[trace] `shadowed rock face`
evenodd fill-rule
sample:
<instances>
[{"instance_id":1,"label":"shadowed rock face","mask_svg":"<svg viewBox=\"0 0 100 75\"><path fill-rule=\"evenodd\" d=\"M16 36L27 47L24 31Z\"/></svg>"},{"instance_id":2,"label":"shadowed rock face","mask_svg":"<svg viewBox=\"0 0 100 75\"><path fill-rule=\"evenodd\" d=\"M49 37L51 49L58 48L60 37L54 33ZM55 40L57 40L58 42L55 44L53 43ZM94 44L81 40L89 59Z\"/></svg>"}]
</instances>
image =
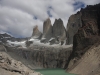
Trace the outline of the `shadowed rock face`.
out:
<instances>
[{"instance_id":1,"label":"shadowed rock face","mask_svg":"<svg viewBox=\"0 0 100 75\"><path fill-rule=\"evenodd\" d=\"M45 22L44 20L43 27L43 33L41 42L48 42L49 40L52 36L52 29L51 20L48 18ZM45 39L44 40L44 38L45 38Z\"/></svg>"},{"instance_id":2,"label":"shadowed rock face","mask_svg":"<svg viewBox=\"0 0 100 75\"><path fill-rule=\"evenodd\" d=\"M100 35L99 37L100 33L100 4L98 4L93 6L88 6L84 9L80 9L82 10L80 11L82 14L81 18L82 22L82 26L75 35L73 41L73 50L71 55L70 56L69 61L67 66L68 66L67 68L69 72L78 74L83 75L100 75L100 67L98 67L100 63L99 59L100 55L96 54L99 53L100 47L99 49L100 45ZM82 61L87 61L83 63L84 65L82 68ZM87 71L85 74L84 71L85 71L87 70ZM81 70L79 73L78 71L81 69ZM91 68L94 67L94 69ZM91 62L94 61L96 62ZM87 54L89 55L86 55ZM88 66L89 65L91 66Z\"/></svg>"},{"instance_id":3,"label":"shadowed rock face","mask_svg":"<svg viewBox=\"0 0 100 75\"><path fill-rule=\"evenodd\" d=\"M79 29L77 33L76 33L74 37L73 46L74 50L79 52L79 50L81 50L89 46L89 45L93 45L96 41L97 42L99 36L97 35L100 34L99 31L100 30L99 25L100 24L98 20L98 17L100 17L100 15L97 13L100 12L100 10L98 10L95 8L94 7L96 6L92 6L90 7L85 8L87 9L83 9L80 11L82 14L81 18L82 20L82 27L80 28Z\"/></svg>"},{"instance_id":4,"label":"shadowed rock face","mask_svg":"<svg viewBox=\"0 0 100 75\"><path fill-rule=\"evenodd\" d=\"M56 18L55 21L53 25L53 37L59 41L60 42L65 40L66 38L66 30L63 24L63 21L60 19L57 20Z\"/></svg>"},{"instance_id":5,"label":"shadowed rock face","mask_svg":"<svg viewBox=\"0 0 100 75\"><path fill-rule=\"evenodd\" d=\"M81 13L79 11L78 13L70 16L68 22L66 30L67 30L67 40L66 44L73 44L73 36L77 33L78 29L82 26L81 22L82 24L81 19Z\"/></svg>"},{"instance_id":6,"label":"shadowed rock face","mask_svg":"<svg viewBox=\"0 0 100 75\"><path fill-rule=\"evenodd\" d=\"M33 29L32 38L39 39L41 38L42 34L38 29L38 28L37 24Z\"/></svg>"}]
</instances>

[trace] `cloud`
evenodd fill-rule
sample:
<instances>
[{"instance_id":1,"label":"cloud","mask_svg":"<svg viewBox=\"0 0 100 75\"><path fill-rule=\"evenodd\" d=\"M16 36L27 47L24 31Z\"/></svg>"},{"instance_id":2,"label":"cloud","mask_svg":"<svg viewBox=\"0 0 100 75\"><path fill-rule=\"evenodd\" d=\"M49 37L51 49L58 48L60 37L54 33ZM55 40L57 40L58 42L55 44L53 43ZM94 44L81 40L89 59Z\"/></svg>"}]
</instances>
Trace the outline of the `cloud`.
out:
<instances>
[{"instance_id":1,"label":"cloud","mask_svg":"<svg viewBox=\"0 0 100 75\"><path fill-rule=\"evenodd\" d=\"M63 20L64 24L65 28L66 27L68 19L70 15L75 13L79 10L80 10L81 7L85 7L87 4L91 5L92 3L92 5L100 2L99 0L91 0L93 1L89 0L88 1L86 0L0 0L0 32L7 32L11 34L16 37L27 37L31 36L33 28L36 25L38 25L40 31L42 32L43 30L43 21L49 17L50 17L52 24L54 23L55 18L61 18Z\"/></svg>"},{"instance_id":2,"label":"cloud","mask_svg":"<svg viewBox=\"0 0 100 75\"><path fill-rule=\"evenodd\" d=\"M85 7L85 4L83 2L77 1L72 5L74 6L74 10L76 10L80 8L80 7L83 8Z\"/></svg>"},{"instance_id":3,"label":"cloud","mask_svg":"<svg viewBox=\"0 0 100 75\"><path fill-rule=\"evenodd\" d=\"M92 5L100 3L100 0L76 0L74 1L78 1L82 2L87 5Z\"/></svg>"}]
</instances>

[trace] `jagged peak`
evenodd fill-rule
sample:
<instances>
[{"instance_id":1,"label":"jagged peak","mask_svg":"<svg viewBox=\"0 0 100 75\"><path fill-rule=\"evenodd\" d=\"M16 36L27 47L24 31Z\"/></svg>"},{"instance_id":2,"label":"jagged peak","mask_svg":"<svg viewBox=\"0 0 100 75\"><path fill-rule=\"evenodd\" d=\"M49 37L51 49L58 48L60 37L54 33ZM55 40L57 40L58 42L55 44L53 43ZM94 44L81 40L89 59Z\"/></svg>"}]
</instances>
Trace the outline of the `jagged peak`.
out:
<instances>
[{"instance_id":1,"label":"jagged peak","mask_svg":"<svg viewBox=\"0 0 100 75\"><path fill-rule=\"evenodd\" d=\"M50 18L48 18L43 22L47 21L51 21Z\"/></svg>"},{"instance_id":2,"label":"jagged peak","mask_svg":"<svg viewBox=\"0 0 100 75\"><path fill-rule=\"evenodd\" d=\"M33 27L33 31L39 30L38 27L38 25L36 25Z\"/></svg>"},{"instance_id":3,"label":"jagged peak","mask_svg":"<svg viewBox=\"0 0 100 75\"><path fill-rule=\"evenodd\" d=\"M63 21L60 17L59 19L55 19L54 23L59 22L63 23Z\"/></svg>"},{"instance_id":4,"label":"jagged peak","mask_svg":"<svg viewBox=\"0 0 100 75\"><path fill-rule=\"evenodd\" d=\"M38 28L38 25L34 26L33 30L33 34L31 35L35 35L37 33L41 33Z\"/></svg>"},{"instance_id":5,"label":"jagged peak","mask_svg":"<svg viewBox=\"0 0 100 75\"><path fill-rule=\"evenodd\" d=\"M44 21L43 25L51 25L51 21L50 18L48 18Z\"/></svg>"},{"instance_id":6,"label":"jagged peak","mask_svg":"<svg viewBox=\"0 0 100 75\"><path fill-rule=\"evenodd\" d=\"M53 25L51 25L51 21L50 18L48 18L44 21L44 23L43 23L43 30L46 28L47 29ZM43 31L44 32L44 31Z\"/></svg>"},{"instance_id":7,"label":"jagged peak","mask_svg":"<svg viewBox=\"0 0 100 75\"><path fill-rule=\"evenodd\" d=\"M57 20L62 21L62 19L60 18Z\"/></svg>"},{"instance_id":8,"label":"jagged peak","mask_svg":"<svg viewBox=\"0 0 100 75\"><path fill-rule=\"evenodd\" d=\"M32 36L33 38L40 39L42 34L39 30L38 27L38 25L36 25L35 27L34 25Z\"/></svg>"}]
</instances>

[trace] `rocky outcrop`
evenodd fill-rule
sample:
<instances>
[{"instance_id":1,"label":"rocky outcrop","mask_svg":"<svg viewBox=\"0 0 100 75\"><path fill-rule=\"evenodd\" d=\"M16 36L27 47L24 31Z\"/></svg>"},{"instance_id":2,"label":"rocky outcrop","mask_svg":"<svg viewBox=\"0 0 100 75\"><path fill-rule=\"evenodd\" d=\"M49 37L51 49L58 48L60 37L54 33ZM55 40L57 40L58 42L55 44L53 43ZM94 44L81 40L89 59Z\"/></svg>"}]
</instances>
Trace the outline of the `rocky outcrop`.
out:
<instances>
[{"instance_id":1,"label":"rocky outcrop","mask_svg":"<svg viewBox=\"0 0 100 75\"><path fill-rule=\"evenodd\" d=\"M56 18L55 21L53 25L53 39L54 37L56 41L59 42L66 40L66 30L63 24L63 21L60 19L57 20Z\"/></svg>"},{"instance_id":2,"label":"rocky outcrop","mask_svg":"<svg viewBox=\"0 0 100 75\"><path fill-rule=\"evenodd\" d=\"M0 42L3 43L7 43L7 39L8 40L14 41L19 39L13 37L10 35L6 33L2 33L4 34L0 34Z\"/></svg>"},{"instance_id":3,"label":"rocky outcrop","mask_svg":"<svg viewBox=\"0 0 100 75\"><path fill-rule=\"evenodd\" d=\"M39 30L37 24L33 29L32 38L37 39L41 39L42 35L42 34Z\"/></svg>"},{"instance_id":4,"label":"rocky outcrop","mask_svg":"<svg viewBox=\"0 0 100 75\"><path fill-rule=\"evenodd\" d=\"M87 8L81 9L80 13L82 13L81 19L82 21L82 27L80 28L79 29L77 33L75 34L73 42L73 50L71 56L70 54L69 62L67 64L67 68L69 72L76 73L77 75L77 73L81 75L94 75L100 71L100 69L98 66L97 68L97 64L99 67L99 55L96 53L99 53L99 49L96 46L95 44L99 42L100 40L100 20L99 22L100 18L100 4L96 4L98 5L90 6L85 7ZM82 61L86 61L84 64L83 62L84 66L85 67L82 67L83 65L82 66ZM86 68L87 72L85 74L84 72ZM93 48L97 48L96 51L95 49L91 50ZM82 70L80 72L76 71L78 70ZM89 55L90 56L85 55L88 53ZM87 67L85 66L90 65ZM94 67L94 69L91 68ZM90 53L93 52L92 54ZM91 62L94 61L96 62ZM87 52L89 51L89 53Z\"/></svg>"},{"instance_id":5,"label":"rocky outcrop","mask_svg":"<svg viewBox=\"0 0 100 75\"><path fill-rule=\"evenodd\" d=\"M19 61L16 60L12 58L4 51L1 52L1 44L0 46L0 75L41 75L41 74L33 71L24 65ZM4 49L5 49L5 48L4 47ZM16 57L16 56L15 55L15 57Z\"/></svg>"},{"instance_id":6,"label":"rocky outcrop","mask_svg":"<svg viewBox=\"0 0 100 75\"><path fill-rule=\"evenodd\" d=\"M16 38L7 33L4 33L0 34L0 44L3 43L3 44L7 44L8 39L10 41L14 41L12 42L17 41L22 41L28 39L26 38Z\"/></svg>"},{"instance_id":7,"label":"rocky outcrop","mask_svg":"<svg viewBox=\"0 0 100 75\"><path fill-rule=\"evenodd\" d=\"M67 30L67 39L66 44L73 44L73 38L75 34L76 34L78 30L82 25L81 16L81 12L78 12L78 13L70 16L68 22L66 30Z\"/></svg>"},{"instance_id":8,"label":"rocky outcrop","mask_svg":"<svg viewBox=\"0 0 100 75\"><path fill-rule=\"evenodd\" d=\"M62 46L65 42L66 40L66 30L63 24L63 21L60 19L55 19L55 21L52 27L51 22L49 18L45 21L44 20L43 29L43 35L41 41L41 42L45 43L50 42L50 45L55 44L59 44L60 42Z\"/></svg>"},{"instance_id":9,"label":"rocky outcrop","mask_svg":"<svg viewBox=\"0 0 100 75\"><path fill-rule=\"evenodd\" d=\"M51 20L48 18L45 22L44 20L43 27L43 33L42 37L41 42L45 42L43 43L48 42L49 42L49 41L52 36L52 29Z\"/></svg>"}]
</instances>

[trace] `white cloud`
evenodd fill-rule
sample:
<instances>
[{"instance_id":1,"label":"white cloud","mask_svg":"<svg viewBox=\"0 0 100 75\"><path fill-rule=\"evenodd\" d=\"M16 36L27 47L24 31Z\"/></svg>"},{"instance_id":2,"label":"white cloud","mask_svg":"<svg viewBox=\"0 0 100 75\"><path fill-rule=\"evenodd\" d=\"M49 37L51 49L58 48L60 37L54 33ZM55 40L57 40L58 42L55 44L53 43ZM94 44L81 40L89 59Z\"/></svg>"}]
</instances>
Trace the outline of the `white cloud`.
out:
<instances>
[{"instance_id":1,"label":"white cloud","mask_svg":"<svg viewBox=\"0 0 100 75\"><path fill-rule=\"evenodd\" d=\"M88 4L95 4L100 2L100 0L92 0L92 1L90 0L86 1L88 0L0 0L0 32L8 32L15 36L27 37L31 36L33 27L36 25L38 25L40 31L43 31L43 21L47 18L49 17L47 11L49 10L51 15L53 16L51 17L50 18L52 23L52 25L56 17L57 18L61 18L63 20L65 27L66 27L69 16L74 13L78 10L80 9L80 8L75 11L74 10L73 2L74 4L77 1L83 2L83 3L87 5ZM38 19L34 19L35 16Z\"/></svg>"},{"instance_id":2,"label":"white cloud","mask_svg":"<svg viewBox=\"0 0 100 75\"><path fill-rule=\"evenodd\" d=\"M77 1L83 2L87 5L92 5L100 3L100 0L74 0Z\"/></svg>"}]
</instances>

